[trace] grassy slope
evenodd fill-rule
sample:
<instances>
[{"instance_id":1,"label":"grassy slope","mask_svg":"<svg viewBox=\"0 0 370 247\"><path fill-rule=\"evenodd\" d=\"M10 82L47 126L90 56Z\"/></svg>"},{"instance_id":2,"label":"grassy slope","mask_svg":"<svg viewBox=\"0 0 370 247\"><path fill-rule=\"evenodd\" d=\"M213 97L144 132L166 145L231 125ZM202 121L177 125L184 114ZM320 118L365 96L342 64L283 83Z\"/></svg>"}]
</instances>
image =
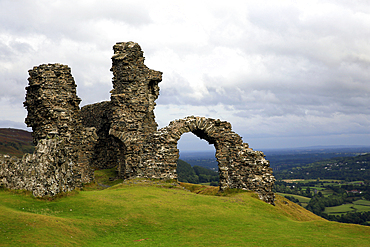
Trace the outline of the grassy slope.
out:
<instances>
[{"instance_id":1,"label":"grassy slope","mask_svg":"<svg viewBox=\"0 0 370 247\"><path fill-rule=\"evenodd\" d=\"M298 195L290 194L282 193L278 193L279 195L284 196L292 196L299 200L301 202L307 203L309 202L311 198Z\"/></svg>"},{"instance_id":2,"label":"grassy slope","mask_svg":"<svg viewBox=\"0 0 370 247\"><path fill-rule=\"evenodd\" d=\"M214 192L214 188L184 184L180 186L156 181L145 181L138 180L125 182L104 190L81 191L53 201L35 199L28 194L0 190L0 246L121 246L370 246L370 227L329 222L278 196L275 207L260 201L254 193L237 193L226 196L209 196ZM188 189L197 192L192 193Z\"/></svg>"}]
</instances>

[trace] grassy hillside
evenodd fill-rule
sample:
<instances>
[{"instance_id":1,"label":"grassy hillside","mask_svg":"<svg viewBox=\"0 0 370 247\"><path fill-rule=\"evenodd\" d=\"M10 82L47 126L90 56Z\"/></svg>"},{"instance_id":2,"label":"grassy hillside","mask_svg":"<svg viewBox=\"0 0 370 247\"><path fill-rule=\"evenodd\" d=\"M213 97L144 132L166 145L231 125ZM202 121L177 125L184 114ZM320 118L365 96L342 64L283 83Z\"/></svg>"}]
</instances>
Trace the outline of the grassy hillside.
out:
<instances>
[{"instance_id":1,"label":"grassy hillside","mask_svg":"<svg viewBox=\"0 0 370 247\"><path fill-rule=\"evenodd\" d=\"M53 201L34 199L29 193L0 190L0 246L370 246L370 227L329 222L307 211L301 207L277 195L276 206L269 205L258 199L255 193L248 192L238 193L238 191L232 190L222 195L216 195L218 190L213 187L181 183L168 183L152 180L130 180L103 190L93 186L82 191L72 193ZM101 171L99 178L103 177Z\"/></svg>"},{"instance_id":2,"label":"grassy hillside","mask_svg":"<svg viewBox=\"0 0 370 247\"><path fill-rule=\"evenodd\" d=\"M31 132L30 132L23 130L7 128L0 128L0 154L9 154L7 155L22 157L24 153L32 153L34 149L33 143L32 142L33 140Z\"/></svg>"}]
</instances>

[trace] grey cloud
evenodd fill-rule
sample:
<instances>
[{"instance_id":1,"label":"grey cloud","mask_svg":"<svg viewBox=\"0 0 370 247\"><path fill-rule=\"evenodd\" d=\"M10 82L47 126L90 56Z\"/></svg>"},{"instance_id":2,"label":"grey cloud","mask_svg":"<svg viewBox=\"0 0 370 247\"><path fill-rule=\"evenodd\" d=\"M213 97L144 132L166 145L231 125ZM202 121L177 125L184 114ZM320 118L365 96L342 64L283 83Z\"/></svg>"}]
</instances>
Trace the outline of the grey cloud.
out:
<instances>
[{"instance_id":1,"label":"grey cloud","mask_svg":"<svg viewBox=\"0 0 370 247\"><path fill-rule=\"evenodd\" d=\"M334 11L315 15L311 12L308 16L296 8L289 6L275 6L271 8L259 4L250 8L246 18L250 25L246 28L238 41L232 44L245 52L247 56L251 54L263 54L267 56L275 56L286 59L292 59L299 60L306 59L311 65L338 66L352 56L357 57L361 57L362 51L368 39L370 32L367 22L364 20L365 16L359 16L356 12L333 5ZM221 42L223 37L212 37L211 41Z\"/></svg>"},{"instance_id":2,"label":"grey cloud","mask_svg":"<svg viewBox=\"0 0 370 247\"><path fill-rule=\"evenodd\" d=\"M9 100L15 101L16 102L24 99L25 87L27 84L27 80L28 76L27 71L9 70L5 68L0 69L1 82L0 99L2 98L6 98Z\"/></svg>"},{"instance_id":3,"label":"grey cloud","mask_svg":"<svg viewBox=\"0 0 370 247\"><path fill-rule=\"evenodd\" d=\"M15 52L20 55L21 54L25 54L33 51L33 48L28 44L24 42L21 42L14 41L10 42L10 45Z\"/></svg>"},{"instance_id":4,"label":"grey cloud","mask_svg":"<svg viewBox=\"0 0 370 247\"><path fill-rule=\"evenodd\" d=\"M22 58L23 55L29 53L33 51L33 48L28 44L24 42L14 41L10 41L8 45L4 42L0 42L0 61L7 62Z\"/></svg>"},{"instance_id":5,"label":"grey cloud","mask_svg":"<svg viewBox=\"0 0 370 247\"><path fill-rule=\"evenodd\" d=\"M259 79L255 76L241 73L230 82L230 78L220 76L204 75L203 80L208 91L200 100L191 96L191 91L186 83L177 84L172 80L170 86L162 89L161 104L177 103L197 106L201 105L208 106L220 104L233 106L237 109L246 109L247 113L236 111L235 115L247 116L253 114L267 117L274 116L283 116L289 114L300 116L310 115L324 117L337 113L341 113L350 115L370 113L368 106L370 102L369 94L370 86L368 82L370 77L367 69L357 64L350 64L351 62L343 62L339 67L332 67L304 62L305 68L301 69L302 64L294 63L298 59L286 58L283 71L281 67L284 59L280 57L273 57L267 61L266 67L271 68L271 74L264 79Z\"/></svg>"},{"instance_id":6,"label":"grey cloud","mask_svg":"<svg viewBox=\"0 0 370 247\"><path fill-rule=\"evenodd\" d=\"M81 99L81 106L96 103L103 101L109 101L110 99L110 91L112 88L112 86L107 84L103 84L97 85L96 84L93 86L85 86L84 85L83 90L79 90L80 87L78 85L78 89L77 93L78 95Z\"/></svg>"},{"instance_id":7,"label":"grey cloud","mask_svg":"<svg viewBox=\"0 0 370 247\"><path fill-rule=\"evenodd\" d=\"M11 59L14 52L12 51L11 47L10 47L7 45L1 42L0 43L0 57L2 61L9 61Z\"/></svg>"},{"instance_id":8,"label":"grey cloud","mask_svg":"<svg viewBox=\"0 0 370 247\"><path fill-rule=\"evenodd\" d=\"M193 98L192 96L193 92L188 81L180 75L175 72L172 74L167 74L163 82L159 84L160 88L160 94L156 104L166 105L171 104L176 104L180 105L185 104L191 104Z\"/></svg>"},{"instance_id":9,"label":"grey cloud","mask_svg":"<svg viewBox=\"0 0 370 247\"><path fill-rule=\"evenodd\" d=\"M300 10L293 6L286 6L282 5L278 7L276 5L270 6L267 4L259 4L249 8L247 19L253 24L264 29L278 33L283 34L289 32L291 27L292 27L292 23L299 23Z\"/></svg>"},{"instance_id":10,"label":"grey cloud","mask_svg":"<svg viewBox=\"0 0 370 247\"><path fill-rule=\"evenodd\" d=\"M9 120L0 120L0 128L12 128L23 129L28 131L32 131L32 129L27 127L25 123L11 121Z\"/></svg>"}]
</instances>

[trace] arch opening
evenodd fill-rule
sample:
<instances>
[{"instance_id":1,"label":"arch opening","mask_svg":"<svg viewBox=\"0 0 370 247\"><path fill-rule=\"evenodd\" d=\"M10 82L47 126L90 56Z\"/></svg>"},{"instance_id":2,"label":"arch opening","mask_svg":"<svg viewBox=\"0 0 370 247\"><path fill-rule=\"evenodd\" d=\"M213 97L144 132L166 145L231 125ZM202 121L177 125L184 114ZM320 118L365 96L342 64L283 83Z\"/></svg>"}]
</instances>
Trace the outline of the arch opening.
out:
<instances>
[{"instance_id":1,"label":"arch opening","mask_svg":"<svg viewBox=\"0 0 370 247\"><path fill-rule=\"evenodd\" d=\"M177 144L177 148L179 151L179 159L177 162L177 171L178 181L191 183L198 184L205 184L213 186L218 186L219 182L218 163L215 157L216 150L213 144L208 141L206 135L201 131L196 131L198 132L193 131L182 134Z\"/></svg>"}]
</instances>

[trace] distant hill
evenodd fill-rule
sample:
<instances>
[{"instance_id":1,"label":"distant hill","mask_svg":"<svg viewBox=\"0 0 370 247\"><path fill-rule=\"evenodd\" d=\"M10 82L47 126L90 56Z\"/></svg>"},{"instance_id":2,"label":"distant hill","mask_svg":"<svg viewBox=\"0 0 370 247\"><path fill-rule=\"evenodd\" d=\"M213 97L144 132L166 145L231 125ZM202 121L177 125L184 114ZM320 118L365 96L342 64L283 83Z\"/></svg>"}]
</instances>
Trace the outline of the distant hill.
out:
<instances>
[{"instance_id":1,"label":"distant hill","mask_svg":"<svg viewBox=\"0 0 370 247\"><path fill-rule=\"evenodd\" d=\"M366 153L370 153L370 146L362 146L359 145L355 146L321 146L297 148L281 149L270 149L262 150L266 156L266 159L269 160L271 168L273 168L274 172L293 169L293 168L307 165L316 162L338 157L351 157ZM218 165L214 151L197 151L199 152L183 151L180 150L180 158L188 163L192 166L199 166L208 168L217 171L218 169Z\"/></svg>"},{"instance_id":2,"label":"distant hill","mask_svg":"<svg viewBox=\"0 0 370 247\"><path fill-rule=\"evenodd\" d=\"M271 149L263 150L266 157L270 162L270 166L273 168L274 172L279 171L292 169L294 167L298 167L321 161L339 157L349 157L356 156L361 154L370 153L370 146L315 146L317 147L312 147L289 149Z\"/></svg>"},{"instance_id":3,"label":"distant hill","mask_svg":"<svg viewBox=\"0 0 370 247\"><path fill-rule=\"evenodd\" d=\"M370 154L366 154L353 157L339 157L320 161L309 164L299 167L297 167L281 171L274 171L274 174L277 179L318 179L316 178L325 179L333 179L354 181L361 180L370 180Z\"/></svg>"},{"instance_id":4,"label":"distant hill","mask_svg":"<svg viewBox=\"0 0 370 247\"><path fill-rule=\"evenodd\" d=\"M32 153L34 149L32 134L32 133L24 130L8 128L0 128L0 154L7 154L13 156L21 157L26 153Z\"/></svg>"}]
</instances>

